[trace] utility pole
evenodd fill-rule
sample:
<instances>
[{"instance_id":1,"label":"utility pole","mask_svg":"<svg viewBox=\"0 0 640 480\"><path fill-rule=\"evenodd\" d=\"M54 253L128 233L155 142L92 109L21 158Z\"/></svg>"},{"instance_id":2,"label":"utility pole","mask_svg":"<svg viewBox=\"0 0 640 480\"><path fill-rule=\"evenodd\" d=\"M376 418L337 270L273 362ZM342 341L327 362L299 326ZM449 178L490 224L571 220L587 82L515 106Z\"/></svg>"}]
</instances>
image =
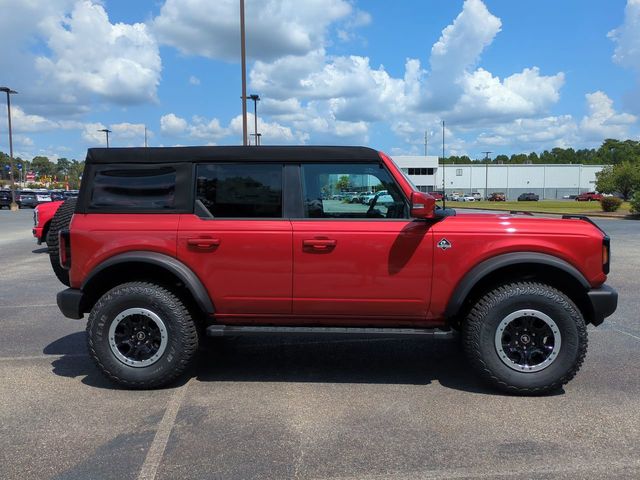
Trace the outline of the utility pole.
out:
<instances>
[{"instance_id":1,"label":"utility pole","mask_svg":"<svg viewBox=\"0 0 640 480\"><path fill-rule=\"evenodd\" d=\"M244 0L240 0L240 19L241 41L241 58L242 80L242 105L243 139L243 145L246 146L248 141L247 130L247 110L246 99L247 101L246 92L246 60L245 37L245 23L244 4Z\"/></svg>"},{"instance_id":2,"label":"utility pole","mask_svg":"<svg viewBox=\"0 0 640 480\"><path fill-rule=\"evenodd\" d=\"M104 132L106 135L106 147L109 148L109 133L112 133L112 131L106 128L105 129L101 129L97 131Z\"/></svg>"},{"instance_id":3,"label":"utility pole","mask_svg":"<svg viewBox=\"0 0 640 480\"><path fill-rule=\"evenodd\" d=\"M9 135L10 157L10 176L12 197L12 201L10 207L11 211L18 211L18 206L15 200L15 185L13 171L13 158L12 135L11 110L10 103L10 95L19 93L7 87L0 87L0 91L5 92L7 97L7 103L8 125Z\"/></svg>"},{"instance_id":4,"label":"utility pole","mask_svg":"<svg viewBox=\"0 0 640 480\"><path fill-rule=\"evenodd\" d=\"M484 191L485 200L488 199L488 168L489 154L494 153L491 151L484 151L485 157L485 193Z\"/></svg>"},{"instance_id":5,"label":"utility pole","mask_svg":"<svg viewBox=\"0 0 640 480\"><path fill-rule=\"evenodd\" d=\"M144 129L144 143L145 149L148 146L147 141L147 128L145 124Z\"/></svg>"}]
</instances>

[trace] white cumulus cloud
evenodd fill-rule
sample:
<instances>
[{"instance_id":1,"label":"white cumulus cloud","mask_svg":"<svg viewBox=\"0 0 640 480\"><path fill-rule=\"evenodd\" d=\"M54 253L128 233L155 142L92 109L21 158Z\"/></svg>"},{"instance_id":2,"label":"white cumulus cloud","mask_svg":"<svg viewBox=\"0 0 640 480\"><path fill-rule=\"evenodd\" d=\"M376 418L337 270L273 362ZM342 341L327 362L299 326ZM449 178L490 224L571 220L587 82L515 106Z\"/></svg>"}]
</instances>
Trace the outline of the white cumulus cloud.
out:
<instances>
[{"instance_id":1,"label":"white cumulus cloud","mask_svg":"<svg viewBox=\"0 0 640 480\"><path fill-rule=\"evenodd\" d=\"M42 33L51 52L50 56L39 56L36 60L36 67L45 78L72 96L78 91L97 95L102 99L118 103L141 103L156 100L156 89L160 79L161 61L156 41L150 34L146 25L138 23L132 25L121 23L111 24L103 5L86 0L77 2L68 16L59 17L51 16L44 20L41 26Z\"/></svg>"},{"instance_id":2,"label":"white cumulus cloud","mask_svg":"<svg viewBox=\"0 0 640 480\"><path fill-rule=\"evenodd\" d=\"M343 0L307 0L303 2L295 0L246 0L245 6L247 56L254 59L274 59L284 55L302 55L324 44L328 26L335 21L355 15L354 25L367 23L361 12L355 12L350 2ZM240 53L239 1L235 0L166 0L159 14L153 21L153 27L162 42L177 48L183 53L211 58L238 61Z\"/></svg>"}]
</instances>

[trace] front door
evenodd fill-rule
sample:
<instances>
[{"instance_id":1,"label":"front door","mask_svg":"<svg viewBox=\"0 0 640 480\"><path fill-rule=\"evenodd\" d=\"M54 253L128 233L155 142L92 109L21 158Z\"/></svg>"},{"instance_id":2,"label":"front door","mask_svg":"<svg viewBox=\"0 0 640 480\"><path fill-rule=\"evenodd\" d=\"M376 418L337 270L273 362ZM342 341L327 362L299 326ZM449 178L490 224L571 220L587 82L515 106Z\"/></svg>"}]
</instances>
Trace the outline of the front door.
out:
<instances>
[{"instance_id":1,"label":"front door","mask_svg":"<svg viewBox=\"0 0 640 480\"><path fill-rule=\"evenodd\" d=\"M425 320L430 301L433 247L432 236L428 222L410 219L407 199L384 166L378 163L319 163L301 165L304 219L292 219L293 233L293 314L329 317L335 322L340 322L340 316L350 316L344 320L353 323L353 317L362 318L363 322L392 317L414 321Z\"/></svg>"},{"instance_id":2,"label":"front door","mask_svg":"<svg viewBox=\"0 0 640 480\"><path fill-rule=\"evenodd\" d=\"M292 230L290 221L283 218L282 185L282 165L265 163L257 164L222 164L202 164L197 166L197 189L195 213L181 215L178 236L178 257L198 275L213 300L217 318L234 319L258 314L290 314L292 303L292 249L291 240Z\"/></svg>"}]
</instances>

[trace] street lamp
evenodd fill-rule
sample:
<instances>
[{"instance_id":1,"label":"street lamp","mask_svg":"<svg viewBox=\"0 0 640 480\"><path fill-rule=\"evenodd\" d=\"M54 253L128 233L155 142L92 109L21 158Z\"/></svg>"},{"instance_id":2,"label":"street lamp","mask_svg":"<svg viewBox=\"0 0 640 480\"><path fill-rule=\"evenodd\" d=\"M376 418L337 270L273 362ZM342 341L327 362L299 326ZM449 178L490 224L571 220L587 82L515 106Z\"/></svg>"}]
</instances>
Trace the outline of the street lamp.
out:
<instances>
[{"instance_id":1,"label":"street lamp","mask_svg":"<svg viewBox=\"0 0 640 480\"><path fill-rule=\"evenodd\" d=\"M12 196L12 201L10 207L11 211L17 211L18 207L15 198L15 186L13 172L13 159L12 136L11 109L10 104L10 95L19 93L7 87L0 87L0 91L6 93L7 99L8 123L9 136L10 156L10 176Z\"/></svg>"},{"instance_id":2,"label":"street lamp","mask_svg":"<svg viewBox=\"0 0 640 480\"><path fill-rule=\"evenodd\" d=\"M104 132L106 135L106 145L108 149L109 147L109 133L113 132L112 131L106 128L105 129L101 129L97 131Z\"/></svg>"},{"instance_id":3,"label":"street lamp","mask_svg":"<svg viewBox=\"0 0 640 480\"><path fill-rule=\"evenodd\" d=\"M259 95L255 94L251 94L248 98L254 101L254 136L256 140L255 145L258 146L259 144L258 140L257 123L257 102L261 100L260 99Z\"/></svg>"},{"instance_id":4,"label":"street lamp","mask_svg":"<svg viewBox=\"0 0 640 480\"><path fill-rule=\"evenodd\" d=\"M256 133L258 134L251 134L250 136L254 137L254 141L255 141L254 145L259 146L261 143L261 139L260 141L262 134L260 133Z\"/></svg>"}]
</instances>

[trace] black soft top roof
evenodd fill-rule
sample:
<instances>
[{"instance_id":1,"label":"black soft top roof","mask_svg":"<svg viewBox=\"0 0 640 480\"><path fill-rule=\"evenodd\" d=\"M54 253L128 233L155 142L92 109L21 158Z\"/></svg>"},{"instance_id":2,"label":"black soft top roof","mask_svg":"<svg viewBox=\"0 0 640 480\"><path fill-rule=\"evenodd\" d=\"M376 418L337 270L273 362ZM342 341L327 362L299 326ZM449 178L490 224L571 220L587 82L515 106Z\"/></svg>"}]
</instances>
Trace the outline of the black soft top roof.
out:
<instances>
[{"instance_id":1,"label":"black soft top roof","mask_svg":"<svg viewBox=\"0 0 640 480\"><path fill-rule=\"evenodd\" d=\"M378 152L368 147L346 146L197 146L190 147L148 147L126 148L90 148L87 153L86 164L128 163L166 163L189 162L222 161L227 162L246 161L268 161L289 162L312 161L375 161L380 159Z\"/></svg>"}]
</instances>

